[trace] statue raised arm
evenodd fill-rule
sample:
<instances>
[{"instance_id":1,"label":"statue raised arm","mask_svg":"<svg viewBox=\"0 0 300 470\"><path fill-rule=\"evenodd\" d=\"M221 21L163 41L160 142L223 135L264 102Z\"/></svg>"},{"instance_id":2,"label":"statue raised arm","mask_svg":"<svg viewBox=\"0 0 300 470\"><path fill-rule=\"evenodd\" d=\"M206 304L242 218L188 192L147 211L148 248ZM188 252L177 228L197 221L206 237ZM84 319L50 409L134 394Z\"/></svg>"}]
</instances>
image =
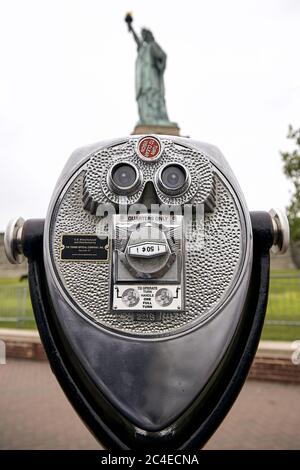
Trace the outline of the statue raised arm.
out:
<instances>
[{"instance_id":1,"label":"statue raised arm","mask_svg":"<svg viewBox=\"0 0 300 470\"><path fill-rule=\"evenodd\" d=\"M138 36L133 28L132 23L133 20L131 14L129 13L126 14L125 20L128 26L128 31L132 33L135 41L137 45L138 49L138 51L141 45L141 40Z\"/></svg>"}]
</instances>

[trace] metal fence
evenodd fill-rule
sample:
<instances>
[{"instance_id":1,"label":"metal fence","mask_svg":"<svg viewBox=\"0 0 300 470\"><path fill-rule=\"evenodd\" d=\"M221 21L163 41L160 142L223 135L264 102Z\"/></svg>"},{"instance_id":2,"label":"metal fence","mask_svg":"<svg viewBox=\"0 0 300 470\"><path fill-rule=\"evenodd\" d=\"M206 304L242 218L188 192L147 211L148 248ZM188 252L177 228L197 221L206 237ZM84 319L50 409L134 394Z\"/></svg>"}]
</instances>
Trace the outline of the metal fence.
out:
<instances>
[{"instance_id":1,"label":"metal fence","mask_svg":"<svg viewBox=\"0 0 300 470\"><path fill-rule=\"evenodd\" d=\"M0 328L4 324L11 324L15 323L17 327L22 326L25 322L29 321L33 321L33 314L30 301L29 290L27 283L20 282L18 285L12 284L0 285Z\"/></svg>"},{"instance_id":2,"label":"metal fence","mask_svg":"<svg viewBox=\"0 0 300 470\"><path fill-rule=\"evenodd\" d=\"M270 280L270 290L267 314L265 323L267 326L278 327L282 326L287 327L300 327L300 273L298 274L272 274ZM31 306L28 286L27 282L21 282L17 284L5 284L0 285L0 327L5 325L10 326L14 324L21 327L26 325L26 322L34 322L34 319Z\"/></svg>"},{"instance_id":3,"label":"metal fence","mask_svg":"<svg viewBox=\"0 0 300 470\"><path fill-rule=\"evenodd\" d=\"M272 274L270 278L270 282L269 299L266 319L265 324L272 326L281 326L300 327L300 274L290 273L284 274Z\"/></svg>"}]
</instances>

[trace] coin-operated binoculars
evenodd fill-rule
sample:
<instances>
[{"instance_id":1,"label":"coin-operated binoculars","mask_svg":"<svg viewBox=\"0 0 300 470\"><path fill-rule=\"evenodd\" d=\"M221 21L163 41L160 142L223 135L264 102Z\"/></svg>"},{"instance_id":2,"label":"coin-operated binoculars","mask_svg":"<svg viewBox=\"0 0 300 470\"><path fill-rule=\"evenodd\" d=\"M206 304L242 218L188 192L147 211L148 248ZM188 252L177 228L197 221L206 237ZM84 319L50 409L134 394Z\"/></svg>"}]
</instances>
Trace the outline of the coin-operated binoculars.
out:
<instances>
[{"instance_id":1,"label":"coin-operated binoculars","mask_svg":"<svg viewBox=\"0 0 300 470\"><path fill-rule=\"evenodd\" d=\"M24 255L28 258L30 294L37 324L52 369L69 400L94 435L109 449L169 450L173 449L188 450L200 448L217 428L235 400L245 380L258 345L267 305L269 277L269 249L284 252L290 239L287 218L279 211L249 213L239 186L227 162L216 147L183 138L164 136L132 136L101 143L75 151L67 163L59 179L45 220L18 220L10 222L5 235L6 252L11 262L20 262Z\"/></svg>"}]
</instances>

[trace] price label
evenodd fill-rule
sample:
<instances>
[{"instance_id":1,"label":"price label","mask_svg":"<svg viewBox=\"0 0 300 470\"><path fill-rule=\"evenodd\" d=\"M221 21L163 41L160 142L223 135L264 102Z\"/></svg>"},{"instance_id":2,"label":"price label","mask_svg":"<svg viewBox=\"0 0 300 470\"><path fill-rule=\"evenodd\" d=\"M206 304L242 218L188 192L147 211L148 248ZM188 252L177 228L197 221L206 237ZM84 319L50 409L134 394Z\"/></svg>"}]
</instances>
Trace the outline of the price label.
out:
<instances>
[{"instance_id":1,"label":"price label","mask_svg":"<svg viewBox=\"0 0 300 470\"><path fill-rule=\"evenodd\" d=\"M129 255L137 257L150 257L159 256L165 254L167 250L165 244L159 243L151 243L148 242L144 243L138 244L128 247L128 251Z\"/></svg>"}]
</instances>

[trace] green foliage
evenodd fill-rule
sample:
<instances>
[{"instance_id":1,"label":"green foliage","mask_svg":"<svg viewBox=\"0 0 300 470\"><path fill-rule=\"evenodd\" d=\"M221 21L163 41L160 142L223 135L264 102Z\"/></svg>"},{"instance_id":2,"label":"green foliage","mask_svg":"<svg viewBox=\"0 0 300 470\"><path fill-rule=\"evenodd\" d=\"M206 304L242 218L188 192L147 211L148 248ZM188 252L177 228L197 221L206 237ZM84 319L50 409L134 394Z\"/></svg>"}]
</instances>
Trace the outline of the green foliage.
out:
<instances>
[{"instance_id":1,"label":"green foliage","mask_svg":"<svg viewBox=\"0 0 300 470\"><path fill-rule=\"evenodd\" d=\"M296 148L291 152L281 152L281 155L283 163L283 169L284 173L293 185L293 192L290 203L287 209L287 212L290 225L291 235L292 240L300 240L300 129L294 130L290 124L287 137L295 141Z\"/></svg>"}]
</instances>

